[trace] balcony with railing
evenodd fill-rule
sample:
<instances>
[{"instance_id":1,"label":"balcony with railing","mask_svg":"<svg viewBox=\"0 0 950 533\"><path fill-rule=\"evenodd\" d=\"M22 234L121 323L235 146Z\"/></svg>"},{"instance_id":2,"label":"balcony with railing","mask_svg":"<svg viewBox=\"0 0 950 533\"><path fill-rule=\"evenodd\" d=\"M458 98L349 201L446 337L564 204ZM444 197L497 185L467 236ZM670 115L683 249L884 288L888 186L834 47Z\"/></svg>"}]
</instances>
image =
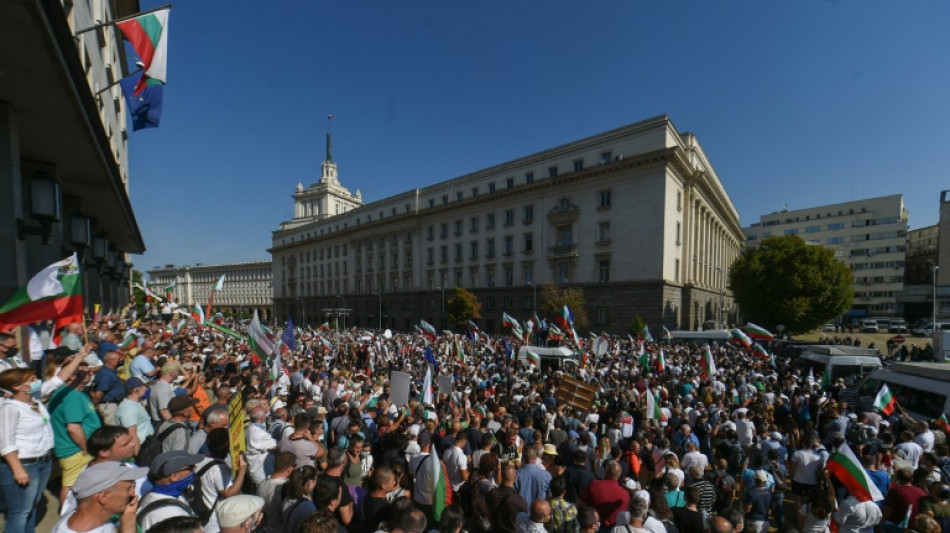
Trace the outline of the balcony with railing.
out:
<instances>
[{"instance_id":1,"label":"balcony with railing","mask_svg":"<svg viewBox=\"0 0 950 533\"><path fill-rule=\"evenodd\" d=\"M549 247L548 252L549 258L553 259L570 258L575 258L579 257L579 247L575 244L560 244Z\"/></svg>"}]
</instances>

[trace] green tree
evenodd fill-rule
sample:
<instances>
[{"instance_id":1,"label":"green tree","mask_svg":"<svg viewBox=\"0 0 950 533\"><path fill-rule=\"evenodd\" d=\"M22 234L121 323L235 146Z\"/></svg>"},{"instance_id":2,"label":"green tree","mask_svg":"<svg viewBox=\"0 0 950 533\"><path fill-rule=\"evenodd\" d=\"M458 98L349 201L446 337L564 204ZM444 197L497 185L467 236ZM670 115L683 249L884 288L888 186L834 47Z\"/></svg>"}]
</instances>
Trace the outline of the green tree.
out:
<instances>
[{"instance_id":1,"label":"green tree","mask_svg":"<svg viewBox=\"0 0 950 533\"><path fill-rule=\"evenodd\" d=\"M646 325L645 321L644 321L640 315L636 315L629 329L629 333L635 337L641 333Z\"/></svg>"},{"instance_id":2,"label":"green tree","mask_svg":"<svg viewBox=\"0 0 950 533\"><path fill-rule=\"evenodd\" d=\"M585 292L581 287L571 286L559 287L551 284L547 284L540 287L542 307L548 321L552 320L553 316L560 315L565 304L569 306L574 316L575 329L587 328L588 316Z\"/></svg>"},{"instance_id":3,"label":"green tree","mask_svg":"<svg viewBox=\"0 0 950 533\"><path fill-rule=\"evenodd\" d=\"M754 248L747 249L734 263L729 273L729 285L744 315L751 321L773 330L777 324L783 324L790 335L810 331L847 311L851 306L853 295L851 272L843 263L837 260L832 249L806 243L795 234L767 238Z\"/></svg>"},{"instance_id":4,"label":"green tree","mask_svg":"<svg viewBox=\"0 0 950 533\"><path fill-rule=\"evenodd\" d=\"M145 296L144 292L136 288L132 288L132 294L135 298L135 307L141 314L145 301ZM142 272L132 268L131 273L131 283L140 285L141 286L145 286Z\"/></svg>"},{"instance_id":5,"label":"green tree","mask_svg":"<svg viewBox=\"0 0 950 533\"><path fill-rule=\"evenodd\" d=\"M453 296L446 302L447 319L459 329L463 329L467 327L469 321L476 320L481 318L480 312L482 305L478 300L475 294L461 287L457 287L454 290Z\"/></svg>"}]
</instances>

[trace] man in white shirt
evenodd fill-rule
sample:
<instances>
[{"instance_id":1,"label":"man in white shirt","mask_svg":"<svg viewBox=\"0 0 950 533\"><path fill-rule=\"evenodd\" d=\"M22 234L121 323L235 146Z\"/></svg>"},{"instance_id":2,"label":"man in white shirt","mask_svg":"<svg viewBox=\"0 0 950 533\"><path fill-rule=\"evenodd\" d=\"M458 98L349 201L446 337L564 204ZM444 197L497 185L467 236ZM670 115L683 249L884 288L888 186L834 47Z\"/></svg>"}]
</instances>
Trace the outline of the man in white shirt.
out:
<instances>
[{"instance_id":1,"label":"man in white shirt","mask_svg":"<svg viewBox=\"0 0 950 533\"><path fill-rule=\"evenodd\" d=\"M262 407L256 407L250 413L250 423L246 428L247 456L249 475L255 485L260 484L266 477L264 470L264 463L268 453L277 448L277 442L266 429L266 417L267 411Z\"/></svg>"},{"instance_id":2,"label":"man in white shirt","mask_svg":"<svg viewBox=\"0 0 950 533\"><path fill-rule=\"evenodd\" d=\"M138 500L135 494L135 481L145 477L148 472L147 468L128 468L115 461L108 461L87 467L79 476L71 487L78 502L75 510L62 517L52 528L51 533L65 533L73 531L97 531L106 526L113 515L119 514L122 531L135 530L135 516ZM110 531L116 531L113 526Z\"/></svg>"},{"instance_id":3,"label":"man in white shirt","mask_svg":"<svg viewBox=\"0 0 950 533\"><path fill-rule=\"evenodd\" d=\"M470 474L468 468L468 462L467 457L464 453L464 448L467 442L467 437L464 432L459 432L456 437L455 443L445 452L444 459L447 474L453 490L457 492L468 479Z\"/></svg>"},{"instance_id":4,"label":"man in white shirt","mask_svg":"<svg viewBox=\"0 0 950 533\"><path fill-rule=\"evenodd\" d=\"M829 456L828 452L821 446L820 437L816 434L811 434L807 441L810 447L806 449L797 450L792 456L789 472L792 478L793 492L800 496L808 496L811 490L817 485L819 472L823 471Z\"/></svg>"},{"instance_id":5,"label":"man in white shirt","mask_svg":"<svg viewBox=\"0 0 950 533\"><path fill-rule=\"evenodd\" d=\"M913 432L909 430L904 430L900 436L901 442L895 446L895 452L898 457L907 461L916 469L921 455L924 453L924 449L914 441L915 437Z\"/></svg>"},{"instance_id":6,"label":"man in white shirt","mask_svg":"<svg viewBox=\"0 0 950 533\"><path fill-rule=\"evenodd\" d=\"M919 432L913 441L920 446L925 453L933 452L934 446L934 434L928 427L926 422L919 422L917 426Z\"/></svg>"},{"instance_id":7,"label":"man in white shirt","mask_svg":"<svg viewBox=\"0 0 950 533\"><path fill-rule=\"evenodd\" d=\"M682 470L687 471L693 466L697 466L703 471L705 470L708 463L708 459L704 454L700 453L698 447L694 442L690 442L687 446L687 452L683 457L680 465Z\"/></svg>"},{"instance_id":8,"label":"man in white shirt","mask_svg":"<svg viewBox=\"0 0 950 533\"><path fill-rule=\"evenodd\" d=\"M745 447L749 446L752 444L756 431L753 423L746 419L746 412L741 409L737 412L736 431L739 444Z\"/></svg>"},{"instance_id":9,"label":"man in white shirt","mask_svg":"<svg viewBox=\"0 0 950 533\"><path fill-rule=\"evenodd\" d=\"M840 503L839 508L834 514L833 518L839 526L838 533L872 533L875 526L881 522L882 516L881 508L873 501L860 502L854 497L850 495Z\"/></svg>"},{"instance_id":10,"label":"man in white shirt","mask_svg":"<svg viewBox=\"0 0 950 533\"><path fill-rule=\"evenodd\" d=\"M186 487L180 483L194 473L196 465L207 458L203 456L189 454L183 451L173 451L159 454L149 467L149 473L156 486L163 487L160 492L156 490L151 491L141 500L137 514L137 522L142 531L148 531L156 524L166 519L178 516L190 516L194 514L187 502L182 495Z\"/></svg>"}]
</instances>

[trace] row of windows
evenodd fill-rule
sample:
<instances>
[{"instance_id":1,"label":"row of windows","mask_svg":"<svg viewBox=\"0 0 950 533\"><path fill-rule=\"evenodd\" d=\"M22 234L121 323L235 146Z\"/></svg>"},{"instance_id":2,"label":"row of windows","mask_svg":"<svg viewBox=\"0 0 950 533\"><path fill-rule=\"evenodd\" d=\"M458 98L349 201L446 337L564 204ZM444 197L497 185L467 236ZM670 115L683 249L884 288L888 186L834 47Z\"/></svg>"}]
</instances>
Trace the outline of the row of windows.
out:
<instances>
[{"instance_id":1,"label":"row of windows","mask_svg":"<svg viewBox=\"0 0 950 533\"><path fill-rule=\"evenodd\" d=\"M906 264L902 261L882 261L878 262L874 262L854 263L850 265L851 270L855 271L860 270L872 269L893 268L902 269Z\"/></svg>"},{"instance_id":2,"label":"row of windows","mask_svg":"<svg viewBox=\"0 0 950 533\"><path fill-rule=\"evenodd\" d=\"M886 283L903 283L904 279L903 276L868 276L864 277L854 277L854 284Z\"/></svg>"}]
</instances>

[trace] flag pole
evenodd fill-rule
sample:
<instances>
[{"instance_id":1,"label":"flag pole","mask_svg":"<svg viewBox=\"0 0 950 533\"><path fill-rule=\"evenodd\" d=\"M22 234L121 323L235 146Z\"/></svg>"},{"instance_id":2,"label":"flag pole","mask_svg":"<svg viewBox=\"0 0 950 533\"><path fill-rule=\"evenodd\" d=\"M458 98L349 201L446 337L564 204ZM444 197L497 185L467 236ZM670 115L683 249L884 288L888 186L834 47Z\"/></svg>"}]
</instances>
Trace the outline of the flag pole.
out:
<instances>
[{"instance_id":1,"label":"flag pole","mask_svg":"<svg viewBox=\"0 0 950 533\"><path fill-rule=\"evenodd\" d=\"M166 9L171 9L172 5L173 4L169 3L158 7L139 12L134 14L119 18L76 31L73 36L75 36L104 27L112 25L139 17L139 16Z\"/></svg>"},{"instance_id":2,"label":"flag pole","mask_svg":"<svg viewBox=\"0 0 950 533\"><path fill-rule=\"evenodd\" d=\"M109 85L95 93L96 97L120 84L123 79L133 76L143 71L144 69L140 68L130 73L126 77L121 78Z\"/></svg>"}]
</instances>

